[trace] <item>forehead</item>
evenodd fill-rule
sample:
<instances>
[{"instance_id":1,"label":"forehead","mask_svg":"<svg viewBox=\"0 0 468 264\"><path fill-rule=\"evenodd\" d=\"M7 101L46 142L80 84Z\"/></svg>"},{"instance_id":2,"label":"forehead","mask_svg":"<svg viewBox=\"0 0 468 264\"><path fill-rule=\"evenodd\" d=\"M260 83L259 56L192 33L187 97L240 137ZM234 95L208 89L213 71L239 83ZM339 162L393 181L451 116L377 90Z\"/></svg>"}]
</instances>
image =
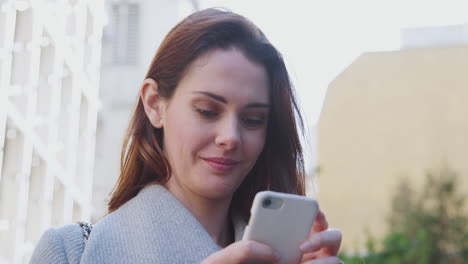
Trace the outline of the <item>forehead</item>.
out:
<instances>
[{"instance_id":1,"label":"forehead","mask_svg":"<svg viewBox=\"0 0 468 264\"><path fill-rule=\"evenodd\" d=\"M269 82L267 73L263 66L248 59L242 52L234 48L226 50L217 49L201 56L194 61L190 66L187 72L180 82L175 93L189 93L197 91L209 91L229 98L242 100L259 101L265 103L269 103Z\"/></svg>"}]
</instances>

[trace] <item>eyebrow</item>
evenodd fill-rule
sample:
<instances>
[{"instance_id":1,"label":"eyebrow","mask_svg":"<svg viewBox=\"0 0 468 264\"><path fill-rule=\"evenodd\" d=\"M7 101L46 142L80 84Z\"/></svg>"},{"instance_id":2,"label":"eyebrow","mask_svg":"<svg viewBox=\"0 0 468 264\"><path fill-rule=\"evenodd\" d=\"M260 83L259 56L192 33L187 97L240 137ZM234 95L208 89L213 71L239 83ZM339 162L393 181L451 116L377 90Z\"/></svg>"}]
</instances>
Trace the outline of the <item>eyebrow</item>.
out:
<instances>
[{"instance_id":1,"label":"eyebrow","mask_svg":"<svg viewBox=\"0 0 468 264\"><path fill-rule=\"evenodd\" d=\"M219 95L214 94L210 92L202 91L195 91L194 93L202 94L222 103L227 104L228 102L225 98ZM251 103L246 106L248 108L269 108L270 106L269 104L256 102L257 103Z\"/></svg>"}]
</instances>

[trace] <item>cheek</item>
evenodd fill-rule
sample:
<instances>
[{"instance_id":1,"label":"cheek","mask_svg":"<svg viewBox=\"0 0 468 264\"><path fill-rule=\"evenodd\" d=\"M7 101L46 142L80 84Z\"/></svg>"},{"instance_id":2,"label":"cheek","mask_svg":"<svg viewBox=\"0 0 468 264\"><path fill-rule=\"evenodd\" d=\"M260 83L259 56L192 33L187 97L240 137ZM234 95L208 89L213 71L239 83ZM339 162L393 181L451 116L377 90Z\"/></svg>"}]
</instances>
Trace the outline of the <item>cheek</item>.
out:
<instances>
[{"instance_id":1,"label":"cheek","mask_svg":"<svg viewBox=\"0 0 468 264\"><path fill-rule=\"evenodd\" d=\"M253 131L255 132L248 133L245 138L244 146L245 150L244 150L246 155L253 161L257 161L256 160L262 151L264 146L266 135L266 131Z\"/></svg>"},{"instance_id":2,"label":"cheek","mask_svg":"<svg viewBox=\"0 0 468 264\"><path fill-rule=\"evenodd\" d=\"M183 160L187 159L189 155L199 150L210 139L206 129L202 126L188 113L181 113L175 116L171 115L168 116L170 121L165 127L165 138L166 144L170 149L167 151L177 160Z\"/></svg>"}]
</instances>

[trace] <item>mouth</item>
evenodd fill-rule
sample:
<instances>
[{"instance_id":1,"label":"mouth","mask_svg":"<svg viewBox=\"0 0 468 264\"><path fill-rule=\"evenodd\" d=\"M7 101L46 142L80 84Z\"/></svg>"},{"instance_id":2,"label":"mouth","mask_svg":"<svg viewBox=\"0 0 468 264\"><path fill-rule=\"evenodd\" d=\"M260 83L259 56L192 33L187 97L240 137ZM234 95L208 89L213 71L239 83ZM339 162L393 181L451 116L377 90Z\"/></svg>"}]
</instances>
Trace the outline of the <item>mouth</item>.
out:
<instances>
[{"instance_id":1,"label":"mouth","mask_svg":"<svg viewBox=\"0 0 468 264\"><path fill-rule=\"evenodd\" d=\"M228 172L233 170L239 163L239 161L227 158L217 157L211 157L209 158L202 158L208 165L216 171L223 172Z\"/></svg>"}]
</instances>

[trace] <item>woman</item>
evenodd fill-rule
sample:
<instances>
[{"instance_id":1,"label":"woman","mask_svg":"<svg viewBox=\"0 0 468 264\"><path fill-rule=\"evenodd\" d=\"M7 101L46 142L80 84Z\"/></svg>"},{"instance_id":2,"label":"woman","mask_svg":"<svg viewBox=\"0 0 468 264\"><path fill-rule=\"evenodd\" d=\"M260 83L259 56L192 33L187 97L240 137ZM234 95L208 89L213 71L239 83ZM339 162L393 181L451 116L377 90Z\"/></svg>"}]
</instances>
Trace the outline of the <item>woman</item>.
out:
<instances>
[{"instance_id":1,"label":"woman","mask_svg":"<svg viewBox=\"0 0 468 264\"><path fill-rule=\"evenodd\" d=\"M155 56L141 88L141 92L123 147L121 173L109 204L109 214L95 225L85 246L80 228L77 224L49 230L43 235L32 257L32 263L240 263L249 261L275 263L281 258L270 246L253 241L240 241L254 196L259 190L270 190L305 195L302 152L295 120L302 124L285 65L280 55L257 27L243 17L230 12L214 9L208 9L190 15L169 32ZM341 241L341 232L328 229L324 215L320 213L311 231L310 238L302 244L303 263L339 263L337 255Z\"/></svg>"}]
</instances>

